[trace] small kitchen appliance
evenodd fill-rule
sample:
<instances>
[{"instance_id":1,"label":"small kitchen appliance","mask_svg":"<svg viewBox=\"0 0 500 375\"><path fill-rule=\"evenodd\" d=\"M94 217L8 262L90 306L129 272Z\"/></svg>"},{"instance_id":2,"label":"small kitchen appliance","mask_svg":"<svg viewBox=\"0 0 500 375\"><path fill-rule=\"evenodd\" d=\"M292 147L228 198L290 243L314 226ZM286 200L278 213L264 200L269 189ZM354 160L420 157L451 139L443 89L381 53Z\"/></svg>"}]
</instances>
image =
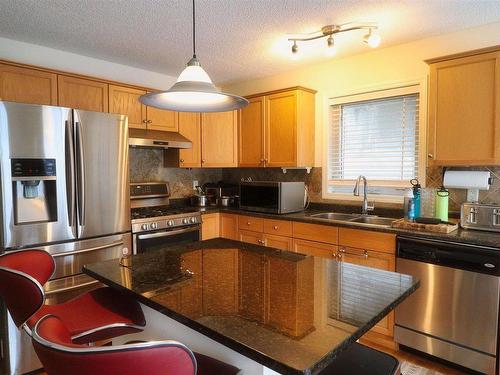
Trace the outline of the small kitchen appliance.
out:
<instances>
[{"instance_id":1,"label":"small kitchen appliance","mask_svg":"<svg viewBox=\"0 0 500 375\"><path fill-rule=\"evenodd\" d=\"M302 211L304 210L305 194L306 191L304 182L267 182L247 181L240 183L240 208L244 210L279 214L283 214Z\"/></svg>"},{"instance_id":2,"label":"small kitchen appliance","mask_svg":"<svg viewBox=\"0 0 500 375\"><path fill-rule=\"evenodd\" d=\"M461 224L462 228L481 230L485 231L500 232L500 205L494 204L466 203L461 204Z\"/></svg>"}]
</instances>

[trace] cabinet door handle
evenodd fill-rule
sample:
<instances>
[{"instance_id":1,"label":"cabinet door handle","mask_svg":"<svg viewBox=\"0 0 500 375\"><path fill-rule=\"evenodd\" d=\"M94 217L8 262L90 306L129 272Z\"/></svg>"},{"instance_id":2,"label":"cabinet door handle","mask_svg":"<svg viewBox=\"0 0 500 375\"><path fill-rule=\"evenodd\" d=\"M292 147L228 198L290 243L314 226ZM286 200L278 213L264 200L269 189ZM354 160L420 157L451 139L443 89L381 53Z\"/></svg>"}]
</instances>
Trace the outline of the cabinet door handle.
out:
<instances>
[{"instance_id":1,"label":"cabinet door handle","mask_svg":"<svg viewBox=\"0 0 500 375\"><path fill-rule=\"evenodd\" d=\"M251 224L251 222L249 221L245 224L248 226L252 225Z\"/></svg>"},{"instance_id":2,"label":"cabinet door handle","mask_svg":"<svg viewBox=\"0 0 500 375\"><path fill-rule=\"evenodd\" d=\"M202 159L201 162L204 163L205 163L205 159Z\"/></svg>"},{"instance_id":3,"label":"cabinet door handle","mask_svg":"<svg viewBox=\"0 0 500 375\"><path fill-rule=\"evenodd\" d=\"M431 153L430 153L427 155L429 159L434 159L434 155Z\"/></svg>"},{"instance_id":4,"label":"cabinet door handle","mask_svg":"<svg viewBox=\"0 0 500 375\"><path fill-rule=\"evenodd\" d=\"M369 255L367 250L365 250L363 254L364 258L367 259L368 259L368 257Z\"/></svg>"},{"instance_id":5,"label":"cabinet door handle","mask_svg":"<svg viewBox=\"0 0 500 375\"><path fill-rule=\"evenodd\" d=\"M152 120L147 120L147 123L152 123Z\"/></svg>"},{"instance_id":6,"label":"cabinet door handle","mask_svg":"<svg viewBox=\"0 0 500 375\"><path fill-rule=\"evenodd\" d=\"M184 159L182 159L178 160L182 163L184 163Z\"/></svg>"},{"instance_id":7,"label":"cabinet door handle","mask_svg":"<svg viewBox=\"0 0 500 375\"><path fill-rule=\"evenodd\" d=\"M141 121L144 123L147 123L147 119L145 119Z\"/></svg>"}]
</instances>

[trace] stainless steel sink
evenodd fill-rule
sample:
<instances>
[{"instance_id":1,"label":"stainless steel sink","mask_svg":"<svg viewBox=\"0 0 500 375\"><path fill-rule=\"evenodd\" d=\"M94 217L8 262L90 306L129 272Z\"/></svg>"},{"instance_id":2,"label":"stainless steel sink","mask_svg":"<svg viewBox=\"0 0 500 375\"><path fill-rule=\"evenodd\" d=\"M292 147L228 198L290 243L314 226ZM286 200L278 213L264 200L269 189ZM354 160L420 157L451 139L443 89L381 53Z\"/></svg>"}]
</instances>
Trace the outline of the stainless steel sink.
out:
<instances>
[{"instance_id":1,"label":"stainless steel sink","mask_svg":"<svg viewBox=\"0 0 500 375\"><path fill-rule=\"evenodd\" d=\"M392 222L396 220L392 218L383 217L369 216L364 216L349 220L349 221L353 223L358 223L375 225L384 226L391 226Z\"/></svg>"},{"instance_id":2,"label":"stainless steel sink","mask_svg":"<svg viewBox=\"0 0 500 375\"><path fill-rule=\"evenodd\" d=\"M355 214L337 213L333 213L324 213L314 214L310 217L321 219L344 222L355 223L363 225L368 225L390 227L392 222L397 220L392 218L382 217L367 215Z\"/></svg>"},{"instance_id":3,"label":"stainless steel sink","mask_svg":"<svg viewBox=\"0 0 500 375\"><path fill-rule=\"evenodd\" d=\"M359 214L355 214L337 213L321 213L319 214L315 214L310 216L312 217L322 219L334 220L339 221L350 221L353 219L358 218L361 216Z\"/></svg>"}]
</instances>

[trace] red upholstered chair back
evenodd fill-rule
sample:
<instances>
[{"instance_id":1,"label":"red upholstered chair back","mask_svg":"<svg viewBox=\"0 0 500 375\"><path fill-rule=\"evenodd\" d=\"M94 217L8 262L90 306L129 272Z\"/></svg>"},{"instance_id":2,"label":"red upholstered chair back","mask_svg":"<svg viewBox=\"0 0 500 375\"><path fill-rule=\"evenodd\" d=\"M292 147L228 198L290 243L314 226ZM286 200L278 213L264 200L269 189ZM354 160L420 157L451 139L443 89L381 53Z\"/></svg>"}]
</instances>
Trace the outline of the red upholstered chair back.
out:
<instances>
[{"instance_id":1,"label":"red upholstered chair back","mask_svg":"<svg viewBox=\"0 0 500 375\"><path fill-rule=\"evenodd\" d=\"M195 375L197 371L196 360L193 353L184 345L175 341L168 341L150 342L117 346L91 347L73 344L69 332L60 319L52 315L48 315L40 319L33 330L32 337L34 348L48 375L107 375L111 374L130 375L144 374L153 375Z\"/></svg>"},{"instance_id":2,"label":"red upholstered chair back","mask_svg":"<svg viewBox=\"0 0 500 375\"><path fill-rule=\"evenodd\" d=\"M52 276L55 268L55 264L51 255L42 250L25 250L21 251L9 252L0 257L0 296L4 301L11 315L13 320L18 327L27 321L44 303L44 297L43 286L48 279Z\"/></svg>"}]
</instances>

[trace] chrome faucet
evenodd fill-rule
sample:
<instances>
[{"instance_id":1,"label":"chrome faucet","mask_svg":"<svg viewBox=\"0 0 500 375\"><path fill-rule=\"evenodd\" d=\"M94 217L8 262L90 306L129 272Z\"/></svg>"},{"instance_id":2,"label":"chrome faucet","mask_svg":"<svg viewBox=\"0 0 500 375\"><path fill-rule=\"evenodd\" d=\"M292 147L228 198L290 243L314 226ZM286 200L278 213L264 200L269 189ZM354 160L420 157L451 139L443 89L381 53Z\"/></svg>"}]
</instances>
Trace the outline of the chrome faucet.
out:
<instances>
[{"instance_id":1,"label":"chrome faucet","mask_svg":"<svg viewBox=\"0 0 500 375\"><path fill-rule=\"evenodd\" d=\"M369 211L373 211L374 209L374 205L369 205L367 197L367 181L365 176L361 175L359 175L356 181L356 183L353 191L353 195L355 196L359 196L359 189L360 181L363 180L363 188L364 196L362 206L362 215L367 215Z\"/></svg>"}]
</instances>

